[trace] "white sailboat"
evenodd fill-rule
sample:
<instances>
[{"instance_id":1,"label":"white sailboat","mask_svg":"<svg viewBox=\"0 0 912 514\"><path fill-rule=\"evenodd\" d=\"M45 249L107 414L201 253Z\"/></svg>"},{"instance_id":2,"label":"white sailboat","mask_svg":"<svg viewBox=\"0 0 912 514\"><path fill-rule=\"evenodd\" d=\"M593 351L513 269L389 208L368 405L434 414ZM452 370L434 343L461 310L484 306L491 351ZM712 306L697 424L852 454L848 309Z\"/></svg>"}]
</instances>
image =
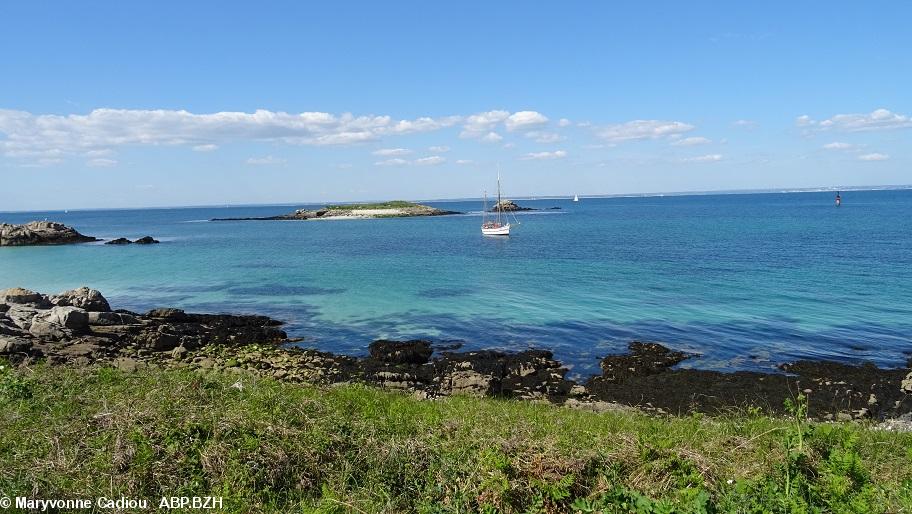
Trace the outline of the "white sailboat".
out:
<instances>
[{"instance_id":1,"label":"white sailboat","mask_svg":"<svg viewBox=\"0 0 912 514\"><path fill-rule=\"evenodd\" d=\"M578 195L574 195L573 202L579 202L579 198Z\"/></svg>"},{"instance_id":2,"label":"white sailboat","mask_svg":"<svg viewBox=\"0 0 912 514\"><path fill-rule=\"evenodd\" d=\"M485 191L484 198L483 222L481 230L484 235L509 236L511 226L509 222L503 223L503 209L495 208L495 220L488 220L487 194ZM500 175L498 171L497 188L497 202L494 207L499 207L501 201Z\"/></svg>"}]
</instances>

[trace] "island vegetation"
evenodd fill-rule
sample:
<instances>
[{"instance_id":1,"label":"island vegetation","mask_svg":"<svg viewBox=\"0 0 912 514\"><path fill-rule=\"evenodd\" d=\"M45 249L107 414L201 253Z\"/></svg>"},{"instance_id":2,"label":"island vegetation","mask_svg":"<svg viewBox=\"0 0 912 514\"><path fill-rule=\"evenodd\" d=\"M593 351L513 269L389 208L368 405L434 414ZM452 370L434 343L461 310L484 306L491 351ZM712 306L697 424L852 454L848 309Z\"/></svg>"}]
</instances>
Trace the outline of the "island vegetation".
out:
<instances>
[{"instance_id":1,"label":"island vegetation","mask_svg":"<svg viewBox=\"0 0 912 514\"><path fill-rule=\"evenodd\" d=\"M400 209L426 207L416 203L400 200L393 200L384 202L372 203L335 204L327 205L326 204L325 209L332 210L363 210L386 209Z\"/></svg>"}]
</instances>

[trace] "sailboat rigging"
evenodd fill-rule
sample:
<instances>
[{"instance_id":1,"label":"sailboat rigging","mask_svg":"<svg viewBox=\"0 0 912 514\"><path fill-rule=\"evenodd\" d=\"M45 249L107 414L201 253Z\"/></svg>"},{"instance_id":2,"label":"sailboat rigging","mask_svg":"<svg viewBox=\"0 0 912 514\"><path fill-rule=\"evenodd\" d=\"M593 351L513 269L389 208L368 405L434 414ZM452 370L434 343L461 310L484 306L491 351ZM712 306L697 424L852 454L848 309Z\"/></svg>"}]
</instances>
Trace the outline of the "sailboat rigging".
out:
<instances>
[{"instance_id":1,"label":"sailboat rigging","mask_svg":"<svg viewBox=\"0 0 912 514\"><path fill-rule=\"evenodd\" d=\"M487 192L484 193L484 200L483 221L481 230L484 235L498 235L509 236L511 226L509 222L503 223L503 208L501 195L500 174L498 171L497 186L497 202L494 206L495 216L494 220L488 220Z\"/></svg>"}]
</instances>

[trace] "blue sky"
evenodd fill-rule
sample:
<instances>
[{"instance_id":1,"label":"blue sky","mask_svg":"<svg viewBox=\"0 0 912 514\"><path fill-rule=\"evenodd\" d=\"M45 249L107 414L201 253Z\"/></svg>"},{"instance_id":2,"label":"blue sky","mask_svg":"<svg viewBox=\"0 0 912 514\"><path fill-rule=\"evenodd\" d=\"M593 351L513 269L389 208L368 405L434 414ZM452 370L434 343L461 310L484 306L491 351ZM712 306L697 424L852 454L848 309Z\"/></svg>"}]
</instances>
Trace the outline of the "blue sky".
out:
<instances>
[{"instance_id":1,"label":"blue sky","mask_svg":"<svg viewBox=\"0 0 912 514\"><path fill-rule=\"evenodd\" d=\"M498 164L510 195L596 194L912 183L912 30L912 4L905 2L645 2L618 4L605 2L396 2L252 3L236 6L220 2L21 2L0 3L0 176L0 210L470 197L491 188Z\"/></svg>"}]
</instances>

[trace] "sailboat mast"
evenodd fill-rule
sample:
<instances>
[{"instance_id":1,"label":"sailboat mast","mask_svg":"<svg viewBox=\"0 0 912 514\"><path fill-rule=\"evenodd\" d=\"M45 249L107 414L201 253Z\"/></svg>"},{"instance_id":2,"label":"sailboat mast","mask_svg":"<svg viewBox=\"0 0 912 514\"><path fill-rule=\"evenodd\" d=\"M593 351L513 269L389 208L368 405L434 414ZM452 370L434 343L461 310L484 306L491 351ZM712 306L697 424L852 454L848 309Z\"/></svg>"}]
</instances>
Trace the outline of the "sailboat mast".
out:
<instances>
[{"instance_id":1,"label":"sailboat mast","mask_svg":"<svg viewBox=\"0 0 912 514\"><path fill-rule=\"evenodd\" d=\"M483 211L483 224L484 226L487 222L487 194L486 190L484 190Z\"/></svg>"},{"instance_id":2,"label":"sailboat mast","mask_svg":"<svg viewBox=\"0 0 912 514\"><path fill-rule=\"evenodd\" d=\"M501 222L501 215L503 208L501 201L500 171L498 165L497 188L497 222L500 226Z\"/></svg>"}]
</instances>

